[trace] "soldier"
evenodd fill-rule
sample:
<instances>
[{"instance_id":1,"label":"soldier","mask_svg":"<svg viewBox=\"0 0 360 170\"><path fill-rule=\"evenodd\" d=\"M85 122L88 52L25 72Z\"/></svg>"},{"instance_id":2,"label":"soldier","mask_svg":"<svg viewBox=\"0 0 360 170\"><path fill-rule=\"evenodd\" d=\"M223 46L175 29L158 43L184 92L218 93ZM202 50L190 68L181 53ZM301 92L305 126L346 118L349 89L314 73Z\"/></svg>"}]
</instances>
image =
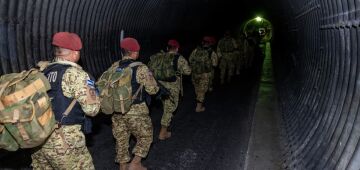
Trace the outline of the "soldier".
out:
<instances>
[{"instance_id":1,"label":"soldier","mask_svg":"<svg viewBox=\"0 0 360 170\"><path fill-rule=\"evenodd\" d=\"M212 41L211 37L205 36L202 41L202 45L196 48L191 54L189 60L192 72L192 81L195 89L197 105L195 111L197 112L201 112L205 111L205 107L203 105L205 97L205 95L208 89L211 73L213 67L217 66L217 56L215 52L210 47Z\"/></svg>"},{"instance_id":2,"label":"soldier","mask_svg":"<svg viewBox=\"0 0 360 170\"><path fill-rule=\"evenodd\" d=\"M52 43L55 47L55 59L44 71L51 85L51 90L47 93L52 99L52 108L55 114L55 118L58 122L58 126L55 130L39 150L32 154L32 167L35 169L94 169L92 158L86 146L85 137L81 129L88 127L83 127L85 115L94 116L98 113L100 106L99 99L95 91L94 82L89 76L77 63L80 58L80 51L82 44L80 37L74 33L64 32L54 34Z\"/></svg>"},{"instance_id":3,"label":"soldier","mask_svg":"<svg viewBox=\"0 0 360 170\"><path fill-rule=\"evenodd\" d=\"M227 71L227 82L230 82L234 71L234 52L237 48L237 45L235 39L230 36L230 32L226 30L224 38L221 39L218 44L217 49L217 55L219 56L220 60L220 65L219 63L220 71L221 84L223 84L225 83L225 79L226 73Z\"/></svg>"},{"instance_id":4,"label":"soldier","mask_svg":"<svg viewBox=\"0 0 360 170\"><path fill-rule=\"evenodd\" d=\"M235 67L236 75L239 75L241 71L244 67L245 60L244 53L244 40L245 38L243 34L241 34L237 40L236 42L237 44L238 49L236 50L235 51L235 60L234 64L235 62Z\"/></svg>"},{"instance_id":5,"label":"soldier","mask_svg":"<svg viewBox=\"0 0 360 170\"><path fill-rule=\"evenodd\" d=\"M191 75L191 69L186 59L181 55L178 52L180 45L176 40L169 40L168 42L167 53L161 52L151 57L148 65L149 65L153 72L154 72L155 76L164 87L169 90L170 94L168 98L162 99L163 107L164 107L163 111L163 115L161 121L161 129L159 135L159 140L164 140L171 137L171 132L167 131L174 113L178 106L179 98L179 94L182 89L182 75Z\"/></svg>"},{"instance_id":6,"label":"soldier","mask_svg":"<svg viewBox=\"0 0 360 170\"><path fill-rule=\"evenodd\" d=\"M139 95L134 100L129 111L123 114L121 113L114 113L112 117L112 126L113 134L116 140L116 149L117 153L116 158L116 162L120 163L120 169L123 170L129 168L129 170L136 169L147 169L141 164L141 160L147 156L150 146L153 140L153 126L149 114L149 110L145 101L148 94L152 95L158 92L159 88L153 76L146 65L137 61L135 67L134 65L139 56L140 45L136 39L132 38L126 38L121 41L120 45L123 53L123 57L119 64L119 69L123 69L129 67L131 68L133 73L131 79L132 94L136 97L135 93L140 89L140 94L145 89L144 93ZM135 137L137 142L136 145L132 151L134 157L129 165L127 164L130 160L129 150L129 141L131 134ZM121 83L122 79L119 80Z\"/></svg>"}]
</instances>

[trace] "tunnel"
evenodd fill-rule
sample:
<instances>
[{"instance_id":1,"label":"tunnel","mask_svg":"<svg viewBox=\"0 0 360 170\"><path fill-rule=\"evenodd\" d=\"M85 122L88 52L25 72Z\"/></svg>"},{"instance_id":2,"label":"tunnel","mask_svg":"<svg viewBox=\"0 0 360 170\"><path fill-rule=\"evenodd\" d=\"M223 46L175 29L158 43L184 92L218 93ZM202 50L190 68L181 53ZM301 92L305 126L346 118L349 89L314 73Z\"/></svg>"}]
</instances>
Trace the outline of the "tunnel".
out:
<instances>
[{"instance_id":1,"label":"tunnel","mask_svg":"<svg viewBox=\"0 0 360 170\"><path fill-rule=\"evenodd\" d=\"M260 0L245 1L225 0L47 0L0 0L0 75L26 70L35 66L37 62L52 59L52 34L61 31L76 32L81 38L84 46L80 63L85 70L98 78L111 64L121 58L119 43L123 37L136 37L141 45L141 61L148 62L149 56L164 48L168 39L177 39L181 44L181 53L187 57L204 35L212 35L220 39L226 29L236 33L245 22L257 16L263 17L271 22L273 31L272 40L272 65L279 112L279 150L278 169L360 169L360 124L359 107L360 95L359 52L360 0L278 0L274 1ZM208 119L216 119L222 108L231 107L229 111L250 113L245 115L223 116L221 124L230 127L231 119L241 120L246 117L246 124L239 129L232 129L212 131L207 129L216 128L219 124L210 124L193 119L190 115L179 114L177 127L184 128L182 133L193 133L184 127L188 121L202 127L196 136L183 136L177 131L183 146L202 146L210 152L214 152L219 158L204 156L209 154L186 149L166 163L165 158L172 155L158 156L165 152L180 152L180 148L171 141L160 151L162 146L157 143L153 144L151 153L146 163L155 169L243 169L251 129L253 108L259 82L259 76L256 71L246 75L247 79L239 78L229 89L221 88L225 93L214 93L211 100L214 110L218 109L219 113L209 111ZM26 150L7 152L0 150L0 168L30 168L29 155ZM103 158L106 153L100 151L107 145L102 138L98 148L90 151L96 151L97 155L93 156L96 169L110 169L116 167L111 156L101 163L95 160ZM223 136L223 133L245 133L238 139L245 140L236 144L227 141L211 141L210 136ZM220 99L242 88L241 94L252 97L232 100ZM190 112L192 105L191 97L184 96L181 112ZM228 149L219 151L211 144L215 144ZM208 163L197 163L201 156ZM241 144L246 149L232 148ZM112 133L107 131L108 138L112 139ZM244 152L241 154L233 154L236 150ZM113 155L115 151L112 147L109 152ZM109 123L107 118L102 118L105 123ZM191 89L190 85L185 85L185 89ZM152 110L160 112L159 107ZM192 137L192 142L185 140ZM99 123L98 128L105 126ZM196 138L205 142L197 142ZM223 162L218 164L220 157ZM236 137L232 142L238 142ZM177 160L187 159L183 162Z\"/></svg>"}]
</instances>

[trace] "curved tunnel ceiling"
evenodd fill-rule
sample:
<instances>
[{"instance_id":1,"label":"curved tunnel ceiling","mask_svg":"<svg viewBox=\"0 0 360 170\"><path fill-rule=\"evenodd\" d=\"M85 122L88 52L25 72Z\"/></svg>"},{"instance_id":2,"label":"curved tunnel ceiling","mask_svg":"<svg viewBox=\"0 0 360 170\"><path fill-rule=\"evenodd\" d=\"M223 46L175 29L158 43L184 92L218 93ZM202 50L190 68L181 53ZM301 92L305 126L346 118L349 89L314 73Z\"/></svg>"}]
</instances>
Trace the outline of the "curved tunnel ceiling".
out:
<instances>
[{"instance_id":1,"label":"curved tunnel ceiling","mask_svg":"<svg viewBox=\"0 0 360 170\"><path fill-rule=\"evenodd\" d=\"M82 51L82 66L97 77L114 61L120 58L118 45L121 30L125 31L125 36L133 36L140 40L142 47L142 55L147 56L163 47L164 42L171 37L179 38L184 46L184 50L189 49L196 39L206 34L220 35L224 29L236 26L242 22L253 17L258 7L267 6L265 15L273 23L274 29L273 54L283 121L282 126L284 159L283 166L289 169L359 169L360 165L360 128L359 103L360 99L359 54L359 38L360 0L309 0L255 1L239 4L235 1L197 0L145 0L139 1L124 0L0 0L0 74L15 72L33 67L39 60L46 60L51 58L51 36L58 31L67 31L79 33L85 46Z\"/></svg>"}]
</instances>

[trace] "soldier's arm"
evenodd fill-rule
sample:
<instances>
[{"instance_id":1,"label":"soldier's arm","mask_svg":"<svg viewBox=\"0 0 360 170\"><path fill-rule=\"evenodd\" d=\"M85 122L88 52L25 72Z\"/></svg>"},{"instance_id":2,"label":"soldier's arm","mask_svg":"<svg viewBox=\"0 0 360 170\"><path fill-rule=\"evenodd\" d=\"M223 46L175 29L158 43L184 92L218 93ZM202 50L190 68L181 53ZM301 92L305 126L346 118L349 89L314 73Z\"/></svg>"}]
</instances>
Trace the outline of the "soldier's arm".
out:
<instances>
[{"instance_id":1,"label":"soldier's arm","mask_svg":"<svg viewBox=\"0 0 360 170\"><path fill-rule=\"evenodd\" d=\"M62 85L62 89L65 97L66 96L67 97L76 99L77 101L81 106L86 115L91 116L95 116L99 111L100 107L100 103L99 98L96 93L95 90L94 86L95 82L91 82L88 74L84 71L78 68L72 67L70 67L65 73L63 77Z\"/></svg>"},{"instance_id":2,"label":"soldier's arm","mask_svg":"<svg viewBox=\"0 0 360 170\"><path fill-rule=\"evenodd\" d=\"M212 65L212 66L216 67L218 64L218 57L215 51L213 51L211 55Z\"/></svg>"},{"instance_id":3,"label":"soldier's arm","mask_svg":"<svg viewBox=\"0 0 360 170\"><path fill-rule=\"evenodd\" d=\"M190 75L191 73L191 69L189 65L187 60L182 56L180 56L178 60L178 70L182 71L181 72L181 74L186 75Z\"/></svg>"},{"instance_id":4,"label":"soldier's arm","mask_svg":"<svg viewBox=\"0 0 360 170\"><path fill-rule=\"evenodd\" d=\"M156 81L152 74L146 65L142 65L138 67L136 75L136 81L140 84L144 86L145 90L148 94L152 95L156 94L159 90L159 86L158 86Z\"/></svg>"},{"instance_id":5,"label":"soldier's arm","mask_svg":"<svg viewBox=\"0 0 360 170\"><path fill-rule=\"evenodd\" d=\"M235 39L232 39L232 42L235 49L239 48L238 47L237 43Z\"/></svg>"},{"instance_id":6,"label":"soldier's arm","mask_svg":"<svg viewBox=\"0 0 360 170\"><path fill-rule=\"evenodd\" d=\"M197 49L193 50L189 58L189 61L191 65L194 59L195 55L195 54L197 50L195 50Z\"/></svg>"},{"instance_id":7,"label":"soldier's arm","mask_svg":"<svg viewBox=\"0 0 360 170\"><path fill-rule=\"evenodd\" d=\"M222 55L221 51L220 46L221 42L222 44L221 40L218 44L217 49L217 54L220 59Z\"/></svg>"}]
</instances>

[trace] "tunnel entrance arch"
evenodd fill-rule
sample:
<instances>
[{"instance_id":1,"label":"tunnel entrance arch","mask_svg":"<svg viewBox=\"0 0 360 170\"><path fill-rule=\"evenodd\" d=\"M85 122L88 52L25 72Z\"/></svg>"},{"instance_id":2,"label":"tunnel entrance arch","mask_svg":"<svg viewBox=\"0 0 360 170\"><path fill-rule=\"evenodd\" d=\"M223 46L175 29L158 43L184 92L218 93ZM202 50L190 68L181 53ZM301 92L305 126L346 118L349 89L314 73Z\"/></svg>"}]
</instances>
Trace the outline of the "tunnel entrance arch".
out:
<instances>
[{"instance_id":1,"label":"tunnel entrance arch","mask_svg":"<svg viewBox=\"0 0 360 170\"><path fill-rule=\"evenodd\" d=\"M252 41L254 44L258 45L260 51L259 53L260 65L262 69L262 81L267 81L271 82L273 80L267 79L265 78L268 77L273 77L272 61L271 54L271 41L273 34L273 30L272 25L270 21L264 18L258 16L245 22L242 31L248 41Z\"/></svg>"}]
</instances>

